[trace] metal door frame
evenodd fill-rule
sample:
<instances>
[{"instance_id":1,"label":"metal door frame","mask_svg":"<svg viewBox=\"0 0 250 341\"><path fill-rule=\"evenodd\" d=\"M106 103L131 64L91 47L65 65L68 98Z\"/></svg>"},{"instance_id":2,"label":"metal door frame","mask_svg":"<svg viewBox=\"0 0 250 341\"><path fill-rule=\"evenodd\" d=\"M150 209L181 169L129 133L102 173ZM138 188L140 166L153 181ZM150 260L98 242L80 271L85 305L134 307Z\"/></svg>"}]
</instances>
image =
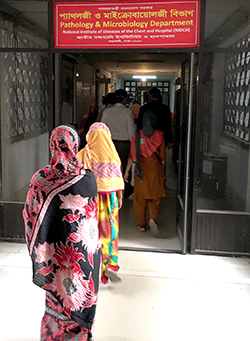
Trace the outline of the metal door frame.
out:
<instances>
[{"instance_id":1,"label":"metal door frame","mask_svg":"<svg viewBox=\"0 0 250 341\"><path fill-rule=\"evenodd\" d=\"M74 53L82 51L81 49L65 50L55 49L53 45L54 39L53 10L53 0L48 0L48 47L40 49L34 49L35 51L40 52L47 52L48 54L49 60L48 64L50 77L49 78L49 88L51 89L49 99L49 130L51 131L58 123L60 107L58 104L59 100L57 90L60 89L60 82L55 73L55 66L59 64L58 58L59 54L67 52ZM200 47L195 48L174 48L168 49L164 48L158 49L157 48L151 49L140 49L142 52L149 53L153 51L157 52L172 53L187 53L194 57L195 52L199 54ZM184 223L185 230L183 243L182 248L182 253L186 253L187 247L187 216L189 208L188 203L189 200L185 200L184 213L185 218ZM190 178L190 164L186 171L187 182L186 186L186 199L189 199L187 194L189 190ZM188 142L188 162L190 162L191 129L189 127ZM192 101L189 105L189 126L191 125L191 121ZM10 48L0 48L0 52L12 51L16 51L17 49ZM133 53L138 52L138 49L132 49L128 52ZM19 50L23 52L33 50L31 49L18 49ZM93 49L85 52L91 53L95 53L97 51ZM112 53L119 52L120 50L113 49L112 48ZM105 49L101 52L106 53L111 52L110 50L105 50ZM204 8L201 2L201 13ZM192 99L192 94L189 94L189 98ZM171 250L171 252L180 252L175 250ZM194 87L190 85L190 90ZM57 101L53 100L57 97ZM166 252L170 252L167 249ZM163 252L162 250L159 252ZM1 192L1 185L0 190ZM201 27L202 30L202 24ZM1 149L0 152L1 155ZM0 165L1 168L1 162Z\"/></svg>"},{"instance_id":2,"label":"metal door frame","mask_svg":"<svg viewBox=\"0 0 250 341\"><path fill-rule=\"evenodd\" d=\"M193 126L194 122L193 117L195 103L193 101L194 95L193 91L194 87L195 54L195 52L191 52L186 62L182 64L181 87L181 96L179 132L179 137L178 168L178 185L177 192L176 215L176 224L181 242L181 253L186 254L188 250L188 230L190 227L189 221L190 209L192 202L192 197L190 201L191 188L193 177L191 166L193 162L191 153L192 149L191 147L193 143L192 136ZM186 64L188 68L188 76L187 83L185 81L185 68ZM187 93L185 93L185 83L187 86Z\"/></svg>"},{"instance_id":3,"label":"metal door frame","mask_svg":"<svg viewBox=\"0 0 250 341\"><path fill-rule=\"evenodd\" d=\"M183 214L183 231L182 235L177 227L181 243L181 250L167 249L162 250L155 249L139 248L138 251L168 252L172 252L185 254L187 253L188 237L188 214L190 214L190 207L191 202L190 197L190 186L193 180L191 172L191 162L192 164L191 154L192 136L191 134L193 121L192 116L194 103L193 102L194 73L195 63L195 54L194 49L186 49L184 48L175 52L172 49L170 53L181 53L189 55L187 61L189 64L189 76L188 91L187 95L188 101L187 126L187 131L185 143L187 147L184 162L186 162L186 167L184 175L184 191L185 191L183 199L177 194ZM72 50L59 50L53 49L54 71L54 109L54 121L56 126L60 123L61 105L61 83L60 78L62 73L61 71L62 65L61 61L63 53L73 52ZM104 51L104 53L110 52L114 53L121 50L112 50ZM91 54L93 54L92 49L85 52ZM79 49L75 49L74 53L79 53ZM123 250L132 249L123 246ZM183 101L183 96L181 96L181 104ZM177 218L178 213L176 211L176 222L178 217ZM167 53L164 49L165 54Z\"/></svg>"},{"instance_id":4,"label":"metal door frame","mask_svg":"<svg viewBox=\"0 0 250 341\"><path fill-rule=\"evenodd\" d=\"M186 179L185 186L185 192L184 211L183 234L182 253L185 254L187 253L187 241L188 221L189 201L190 185L190 181L191 175L190 171L191 155L191 135L192 123L193 101L193 95L194 77L194 73L195 53L193 52L191 53L190 66L189 91L188 115L187 138L187 155L186 160L187 164L186 166L185 181Z\"/></svg>"}]
</instances>

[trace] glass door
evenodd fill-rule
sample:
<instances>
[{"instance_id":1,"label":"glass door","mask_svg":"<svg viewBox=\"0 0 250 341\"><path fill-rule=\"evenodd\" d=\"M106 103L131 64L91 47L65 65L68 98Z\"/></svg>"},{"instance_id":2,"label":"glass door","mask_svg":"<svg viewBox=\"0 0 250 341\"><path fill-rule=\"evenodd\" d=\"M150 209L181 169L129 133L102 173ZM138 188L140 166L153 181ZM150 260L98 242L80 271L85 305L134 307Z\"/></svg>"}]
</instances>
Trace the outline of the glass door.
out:
<instances>
[{"instance_id":1,"label":"glass door","mask_svg":"<svg viewBox=\"0 0 250 341\"><path fill-rule=\"evenodd\" d=\"M191 143L192 119L194 115L194 111L195 105L194 100L195 88L194 84L195 74L195 54L191 52L189 60L182 64L182 69L181 82L179 91L176 95L176 107L179 108L179 119L176 123L176 137L174 145L175 155L178 175L177 198L176 211L177 227L179 235L181 239L181 244L182 248L181 252L185 254L187 252L190 226L188 224L190 212L191 202L190 189L191 181L191 177L190 173L191 169Z\"/></svg>"},{"instance_id":2,"label":"glass door","mask_svg":"<svg viewBox=\"0 0 250 341\"><path fill-rule=\"evenodd\" d=\"M1 36L0 41L0 63L1 67L0 78L0 240L7 241L14 240L20 242L24 241L24 231L22 213L30 180L34 173L48 163L49 157L49 130L52 124L51 95L52 81L49 48L47 37L48 1L39 1L39 6L33 1L29 1L29 8L27 12L27 4L14 1L1 1L2 9L0 19ZM24 13L30 15L31 21L27 20ZM34 23L44 23L42 28Z\"/></svg>"}]
</instances>

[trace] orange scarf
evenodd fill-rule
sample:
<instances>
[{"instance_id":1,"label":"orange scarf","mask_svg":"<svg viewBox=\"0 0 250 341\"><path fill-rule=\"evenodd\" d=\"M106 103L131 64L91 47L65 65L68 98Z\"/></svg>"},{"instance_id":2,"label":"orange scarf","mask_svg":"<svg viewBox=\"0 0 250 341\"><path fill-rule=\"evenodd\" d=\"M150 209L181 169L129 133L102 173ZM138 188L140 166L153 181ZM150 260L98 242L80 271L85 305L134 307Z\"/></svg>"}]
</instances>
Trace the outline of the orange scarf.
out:
<instances>
[{"instance_id":1,"label":"orange scarf","mask_svg":"<svg viewBox=\"0 0 250 341\"><path fill-rule=\"evenodd\" d=\"M163 142L164 136L163 132L156 130L154 132L150 137L148 137L144 134L142 130L140 130L140 155L144 157L150 157L157 149L161 144ZM131 148L132 158L133 162L137 162L135 138L136 134L133 135L131 142Z\"/></svg>"}]
</instances>

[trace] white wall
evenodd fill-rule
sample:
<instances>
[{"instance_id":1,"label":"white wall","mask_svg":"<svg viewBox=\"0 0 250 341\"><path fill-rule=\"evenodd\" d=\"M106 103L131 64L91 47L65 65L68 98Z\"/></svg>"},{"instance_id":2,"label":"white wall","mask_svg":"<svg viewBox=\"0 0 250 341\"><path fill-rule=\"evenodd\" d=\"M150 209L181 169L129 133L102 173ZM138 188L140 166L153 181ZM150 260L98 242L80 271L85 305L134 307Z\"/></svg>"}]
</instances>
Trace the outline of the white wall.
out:
<instances>
[{"instance_id":1,"label":"white wall","mask_svg":"<svg viewBox=\"0 0 250 341\"><path fill-rule=\"evenodd\" d=\"M114 91L118 89L124 88L124 80L116 74L115 73L113 78L114 86Z\"/></svg>"}]
</instances>

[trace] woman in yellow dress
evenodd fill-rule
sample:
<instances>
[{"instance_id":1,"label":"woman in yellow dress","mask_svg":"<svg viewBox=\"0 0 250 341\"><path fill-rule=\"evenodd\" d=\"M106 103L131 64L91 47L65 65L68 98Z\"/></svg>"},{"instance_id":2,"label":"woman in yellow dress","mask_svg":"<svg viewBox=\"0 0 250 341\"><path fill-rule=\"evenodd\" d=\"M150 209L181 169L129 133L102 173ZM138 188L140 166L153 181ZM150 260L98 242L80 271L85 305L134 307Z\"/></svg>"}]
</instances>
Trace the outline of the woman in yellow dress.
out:
<instances>
[{"instance_id":1,"label":"woman in yellow dress","mask_svg":"<svg viewBox=\"0 0 250 341\"><path fill-rule=\"evenodd\" d=\"M87 144L77 155L87 168L91 169L95 176L97 184L98 200L98 226L100 234L102 246L102 259L101 280L105 285L109 280L114 281L119 281L120 277L116 274L119 269L118 260L118 245L119 223L119 210L122 205L122 192L124 189L124 183L121 171L121 161L111 138L111 134L108 127L103 123L97 122L92 124L86 136Z\"/></svg>"}]
</instances>

